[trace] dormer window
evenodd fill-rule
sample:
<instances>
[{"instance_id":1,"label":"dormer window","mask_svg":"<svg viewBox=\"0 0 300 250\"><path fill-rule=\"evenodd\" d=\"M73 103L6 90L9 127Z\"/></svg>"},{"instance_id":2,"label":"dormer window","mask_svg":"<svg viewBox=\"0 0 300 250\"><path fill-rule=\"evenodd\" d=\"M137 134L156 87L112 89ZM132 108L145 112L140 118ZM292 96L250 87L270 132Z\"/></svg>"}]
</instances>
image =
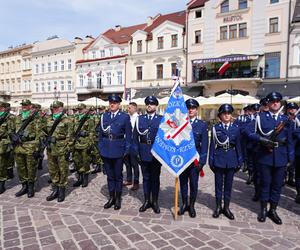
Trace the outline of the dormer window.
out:
<instances>
[{"instance_id":1,"label":"dormer window","mask_svg":"<svg viewBox=\"0 0 300 250\"><path fill-rule=\"evenodd\" d=\"M172 42L171 47L177 47L178 45L178 36L179 35L175 34L171 36Z\"/></svg>"},{"instance_id":2,"label":"dormer window","mask_svg":"<svg viewBox=\"0 0 300 250\"><path fill-rule=\"evenodd\" d=\"M137 52L142 52L142 40L138 40L137 43Z\"/></svg>"},{"instance_id":3,"label":"dormer window","mask_svg":"<svg viewBox=\"0 0 300 250\"><path fill-rule=\"evenodd\" d=\"M163 49L163 44L164 40L163 42L163 37L158 37L158 47L156 48L161 49Z\"/></svg>"},{"instance_id":4,"label":"dormer window","mask_svg":"<svg viewBox=\"0 0 300 250\"><path fill-rule=\"evenodd\" d=\"M202 10L199 10L195 11L195 18L201 18L202 16Z\"/></svg>"},{"instance_id":5,"label":"dormer window","mask_svg":"<svg viewBox=\"0 0 300 250\"><path fill-rule=\"evenodd\" d=\"M100 52L101 58L105 57L105 50L101 50Z\"/></svg>"},{"instance_id":6,"label":"dormer window","mask_svg":"<svg viewBox=\"0 0 300 250\"><path fill-rule=\"evenodd\" d=\"M225 13L229 12L229 0L226 0L222 2L221 5L221 13Z\"/></svg>"}]
</instances>

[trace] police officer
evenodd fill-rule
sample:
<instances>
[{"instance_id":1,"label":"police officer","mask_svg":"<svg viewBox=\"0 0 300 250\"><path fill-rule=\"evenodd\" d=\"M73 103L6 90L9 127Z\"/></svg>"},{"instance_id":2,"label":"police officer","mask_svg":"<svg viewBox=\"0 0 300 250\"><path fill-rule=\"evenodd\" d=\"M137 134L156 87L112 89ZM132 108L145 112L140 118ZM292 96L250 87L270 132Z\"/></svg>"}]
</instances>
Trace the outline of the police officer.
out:
<instances>
[{"instance_id":1,"label":"police officer","mask_svg":"<svg viewBox=\"0 0 300 250\"><path fill-rule=\"evenodd\" d=\"M234 216L229 208L234 173L238 171L242 165L243 160L242 155L240 131L237 125L236 125L231 122L234 109L230 104L222 104L218 110L218 115L220 122L212 127L212 132L209 156L209 165L215 175L215 186L216 204L216 208L213 214L213 218L218 218L221 213L231 220L233 220ZM221 207L223 192L224 187L224 204L223 211Z\"/></svg>"},{"instance_id":2,"label":"police officer","mask_svg":"<svg viewBox=\"0 0 300 250\"><path fill-rule=\"evenodd\" d=\"M10 142L9 135L14 132L15 132L15 125L14 116L10 114L9 110L10 106L10 104L1 101L0 104L0 194L4 193L6 189L5 188L5 183L7 180L9 176L8 177L9 156L12 150L10 146Z\"/></svg>"},{"instance_id":3,"label":"police officer","mask_svg":"<svg viewBox=\"0 0 300 250\"><path fill-rule=\"evenodd\" d=\"M36 117L36 113L33 113L33 108L30 100L23 100L21 103L22 107L22 111L16 118L16 131L21 133L15 135L12 140L15 146L15 159L16 161L19 179L22 185L21 190L15 194L17 198L27 193L28 198L34 197L34 184L37 178L37 154L39 149L40 139L43 135L43 131L39 127L40 123ZM20 127L22 129L23 126L23 131L20 131ZM27 127L23 125L27 123Z\"/></svg>"},{"instance_id":4,"label":"police officer","mask_svg":"<svg viewBox=\"0 0 300 250\"><path fill-rule=\"evenodd\" d=\"M293 130L293 137L295 145L295 164L294 162L295 170L295 185L297 194L295 199L295 203L300 204L300 115L295 118L295 127Z\"/></svg>"},{"instance_id":5,"label":"police officer","mask_svg":"<svg viewBox=\"0 0 300 250\"><path fill-rule=\"evenodd\" d=\"M260 102L261 107L260 108L260 112L265 112L269 111L268 105L266 104L268 104L267 99L268 98L264 97L260 100L259 104Z\"/></svg>"},{"instance_id":6,"label":"police officer","mask_svg":"<svg viewBox=\"0 0 300 250\"><path fill-rule=\"evenodd\" d=\"M282 95L277 92L272 92L266 96L268 102L269 112L261 112L256 118L256 122L252 125L252 129L249 134L249 138L254 141L259 143L259 149L257 152L256 157L259 168L261 178L260 185L261 185L260 192L261 209L258 218L258 222L265 222L267 215L275 224L282 224L282 221L276 211L279 200L284 179L286 165L293 163L294 157L294 151L292 137L292 131L288 127L288 120L287 116L281 114L281 105ZM267 203L270 202L270 210L267 212Z\"/></svg>"},{"instance_id":7,"label":"police officer","mask_svg":"<svg viewBox=\"0 0 300 250\"><path fill-rule=\"evenodd\" d=\"M194 99L189 99L185 102L188 109L190 122L192 126L195 143L197 151L200 157L199 163L192 163L180 176L180 185L182 200L182 205L180 208L179 215L183 215L187 211L189 212L189 216L193 218L196 216L196 212L194 206L196 200L198 188L199 173L206 163L207 158L208 146L208 127L207 123L197 118L199 103ZM188 181L190 185L190 201L188 205Z\"/></svg>"},{"instance_id":8,"label":"police officer","mask_svg":"<svg viewBox=\"0 0 300 250\"><path fill-rule=\"evenodd\" d=\"M52 105L52 115L47 118L47 142L48 168L50 177L52 181L52 191L50 195L46 198L47 201L51 201L57 198L57 202L63 202L65 198L65 189L68 183L68 162L66 158L66 154L71 150L73 130L73 124L64 112L63 103L59 101L54 101ZM53 131L52 135L50 134L51 130Z\"/></svg>"},{"instance_id":9,"label":"police officer","mask_svg":"<svg viewBox=\"0 0 300 250\"><path fill-rule=\"evenodd\" d=\"M159 161L152 155L151 150L153 144L159 127L162 116L157 114L156 115L157 106L160 104L155 96L147 96L145 99L146 111L146 115L140 115L137 119L135 128L133 134L134 149L140 162L143 178L144 203L139 209L140 212L143 212L152 207L153 211L158 214L160 210L158 202L158 198L160 186L160 181L161 165Z\"/></svg>"},{"instance_id":10,"label":"police officer","mask_svg":"<svg viewBox=\"0 0 300 250\"><path fill-rule=\"evenodd\" d=\"M72 157L73 157L74 162L78 175L78 179L73 185L73 187L80 187L78 186L87 187L88 185L88 178L90 170L90 164L91 160L90 153L92 151L92 147L94 142L95 130L94 120L89 118L89 110L87 110L86 105L80 102L77 107L78 112L75 116L74 123L74 133L76 133L73 138L74 142L74 148Z\"/></svg>"},{"instance_id":11,"label":"police officer","mask_svg":"<svg viewBox=\"0 0 300 250\"><path fill-rule=\"evenodd\" d=\"M98 127L97 125L99 141L98 144L98 149L102 157L107 177L109 196L109 201L103 206L106 210L114 205L114 209L117 210L121 208L121 199L123 179L122 171L123 167L123 160L129 157L130 147L132 139L132 130L129 115L119 110L122 99L117 94L113 94L108 97L110 110L102 115Z\"/></svg>"}]
</instances>

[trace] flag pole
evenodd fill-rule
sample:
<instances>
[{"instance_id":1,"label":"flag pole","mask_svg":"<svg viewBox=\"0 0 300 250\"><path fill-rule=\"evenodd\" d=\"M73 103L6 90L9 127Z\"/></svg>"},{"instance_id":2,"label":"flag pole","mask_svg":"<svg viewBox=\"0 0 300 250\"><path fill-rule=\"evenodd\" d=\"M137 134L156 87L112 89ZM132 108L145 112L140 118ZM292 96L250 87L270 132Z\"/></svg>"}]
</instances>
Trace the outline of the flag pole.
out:
<instances>
[{"instance_id":1,"label":"flag pole","mask_svg":"<svg viewBox=\"0 0 300 250\"><path fill-rule=\"evenodd\" d=\"M178 200L179 184L178 177L176 177L175 182L175 200L174 215L174 219L177 220L178 214Z\"/></svg>"}]
</instances>

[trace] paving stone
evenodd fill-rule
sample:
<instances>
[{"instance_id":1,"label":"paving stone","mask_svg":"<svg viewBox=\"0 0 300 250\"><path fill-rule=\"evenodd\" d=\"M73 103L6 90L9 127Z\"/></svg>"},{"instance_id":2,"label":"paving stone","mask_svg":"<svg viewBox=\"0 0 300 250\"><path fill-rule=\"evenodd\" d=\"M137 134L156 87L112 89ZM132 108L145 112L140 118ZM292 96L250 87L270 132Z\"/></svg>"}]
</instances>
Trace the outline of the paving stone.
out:
<instances>
[{"instance_id":1,"label":"paving stone","mask_svg":"<svg viewBox=\"0 0 300 250\"><path fill-rule=\"evenodd\" d=\"M101 246L108 245L112 243L104 234L96 234L98 235L93 235L92 238L94 242L95 242L97 246Z\"/></svg>"},{"instance_id":2,"label":"paving stone","mask_svg":"<svg viewBox=\"0 0 300 250\"><path fill-rule=\"evenodd\" d=\"M51 237L48 237L40 239L41 245L44 246L50 245L56 243L56 241L54 237L53 236L49 236Z\"/></svg>"},{"instance_id":3,"label":"paving stone","mask_svg":"<svg viewBox=\"0 0 300 250\"><path fill-rule=\"evenodd\" d=\"M82 249L86 249L93 250L95 249L96 250L97 248L95 244L94 244L92 240L83 240L85 241L81 241L78 243Z\"/></svg>"},{"instance_id":4,"label":"paving stone","mask_svg":"<svg viewBox=\"0 0 300 250\"><path fill-rule=\"evenodd\" d=\"M141 241L143 242L139 242L134 245L139 249L148 250L152 250L156 249L156 248L146 241Z\"/></svg>"},{"instance_id":5,"label":"paving stone","mask_svg":"<svg viewBox=\"0 0 300 250\"><path fill-rule=\"evenodd\" d=\"M65 240L61 242L61 243L63 247L63 249L68 250L74 250L78 249L78 248L75 243L72 239L68 239L70 240Z\"/></svg>"},{"instance_id":6,"label":"paving stone","mask_svg":"<svg viewBox=\"0 0 300 250\"><path fill-rule=\"evenodd\" d=\"M192 237L190 237L183 240L185 241L193 247L196 248L198 248L204 245L204 243L196 238Z\"/></svg>"},{"instance_id":7,"label":"paving stone","mask_svg":"<svg viewBox=\"0 0 300 250\"><path fill-rule=\"evenodd\" d=\"M111 237L115 244L121 249L129 248L132 245L120 234L116 234Z\"/></svg>"},{"instance_id":8,"label":"paving stone","mask_svg":"<svg viewBox=\"0 0 300 250\"><path fill-rule=\"evenodd\" d=\"M131 234L126 236L130 241L134 243L135 242L136 242L144 240L144 239L140 234L134 233L135 234Z\"/></svg>"}]
</instances>

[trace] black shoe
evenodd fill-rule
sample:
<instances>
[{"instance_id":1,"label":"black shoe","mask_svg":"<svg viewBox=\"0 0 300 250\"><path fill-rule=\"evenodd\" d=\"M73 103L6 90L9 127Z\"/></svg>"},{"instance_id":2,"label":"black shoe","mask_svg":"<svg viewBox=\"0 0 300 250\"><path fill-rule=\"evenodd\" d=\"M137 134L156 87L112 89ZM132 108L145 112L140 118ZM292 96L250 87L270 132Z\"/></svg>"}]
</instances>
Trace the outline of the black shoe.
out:
<instances>
[{"instance_id":1,"label":"black shoe","mask_svg":"<svg viewBox=\"0 0 300 250\"><path fill-rule=\"evenodd\" d=\"M108 209L112 207L115 203L115 192L110 192L110 197L108 201L104 206L104 209Z\"/></svg>"},{"instance_id":2,"label":"black shoe","mask_svg":"<svg viewBox=\"0 0 300 250\"><path fill-rule=\"evenodd\" d=\"M213 218L218 218L222 212L222 209L221 202L222 204L221 200L217 200L216 198L216 209L214 211L213 216L212 214Z\"/></svg>"},{"instance_id":3,"label":"black shoe","mask_svg":"<svg viewBox=\"0 0 300 250\"><path fill-rule=\"evenodd\" d=\"M83 174L82 183L82 187L87 187L88 185L88 180L89 174Z\"/></svg>"},{"instance_id":4,"label":"black shoe","mask_svg":"<svg viewBox=\"0 0 300 250\"><path fill-rule=\"evenodd\" d=\"M58 187L58 200L56 201L60 202L63 202L65 199L65 187Z\"/></svg>"},{"instance_id":5,"label":"black shoe","mask_svg":"<svg viewBox=\"0 0 300 250\"><path fill-rule=\"evenodd\" d=\"M268 214L268 216L275 224L280 225L282 224L282 220L281 219L278 215L276 211L277 207L277 203L275 203L271 202L270 209L268 212L267 216Z\"/></svg>"},{"instance_id":6,"label":"black shoe","mask_svg":"<svg viewBox=\"0 0 300 250\"><path fill-rule=\"evenodd\" d=\"M4 193L6 190L5 185L5 181L0 181L0 194Z\"/></svg>"},{"instance_id":7,"label":"black shoe","mask_svg":"<svg viewBox=\"0 0 300 250\"><path fill-rule=\"evenodd\" d=\"M53 190L51 194L46 198L47 201L51 201L57 198L58 196L58 187L57 186L53 186Z\"/></svg>"},{"instance_id":8,"label":"black shoe","mask_svg":"<svg viewBox=\"0 0 300 250\"><path fill-rule=\"evenodd\" d=\"M96 174L102 171L101 165L97 164L95 168L91 173L92 174Z\"/></svg>"},{"instance_id":9,"label":"black shoe","mask_svg":"<svg viewBox=\"0 0 300 250\"><path fill-rule=\"evenodd\" d=\"M259 195L255 193L253 197L252 196L252 201L256 202L259 201Z\"/></svg>"},{"instance_id":10,"label":"black shoe","mask_svg":"<svg viewBox=\"0 0 300 250\"><path fill-rule=\"evenodd\" d=\"M223 213L228 219L233 220L234 220L234 216L232 212L230 211L229 206L230 202L228 201L224 201L224 204Z\"/></svg>"},{"instance_id":11,"label":"black shoe","mask_svg":"<svg viewBox=\"0 0 300 250\"><path fill-rule=\"evenodd\" d=\"M190 199L190 203L188 213L189 211L189 215L191 218L195 218L196 216L196 212L194 207L196 198L191 197Z\"/></svg>"},{"instance_id":12,"label":"black shoe","mask_svg":"<svg viewBox=\"0 0 300 250\"><path fill-rule=\"evenodd\" d=\"M182 196L182 204L178 212L178 215L185 215L183 214L187 211L189 211L188 201L187 197L185 197L183 198Z\"/></svg>"},{"instance_id":13,"label":"black shoe","mask_svg":"<svg viewBox=\"0 0 300 250\"><path fill-rule=\"evenodd\" d=\"M83 174L81 173L78 174L78 179L73 185L73 187L80 187L78 186L82 185L83 179Z\"/></svg>"},{"instance_id":14,"label":"black shoe","mask_svg":"<svg viewBox=\"0 0 300 250\"><path fill-rule=\"evenodd\" d=\"M35 192L34 189L34 183L33 182L29 182L28 185L28 190L27 194L28 198L30 198L34 197Z\"/></svg>"},{"instance_id":15,"label":"black shoe","mask_svg":"<svg viewBox=\"0 0 300 250\"><path fill-rule=\"evenodd\" d=\"M121 207L121 192L116 192L116 197L115 201L114 210L119 210Z\"/></svg>"},{"instance_id":16,"label":"black shoe","mask_svg":"<svg viewBox=\"0 0 300 250\"><path fill-rule=\"evenodd\" d=\"M14 195L17 197L19 197L27 193L28 192L28 188L27 183L22 183L22 187L20 191L19 191Z\"/></svg>"},{"instance_id":17,"label":"black shoe","mask_svg":"<svg viewBox=\"0 0 300 250\"><path fill-rule=\"evenodd\" d=\"M8 179L13 179L14 177L14 175L13 168L9 168L8 170L7 168L7 175Z\"/></svg>"},{"instance_id":18,"label":"black shoe","mask_svg":"<svg viewBox=\"0 0 300 250\"><path fill-rule=\"evenodd\" d=\"M152 196L153 200L152 204L152 208L154 212L154 213L159 214L160 212L160 208L158 204L158 197L156 196Z\"/></svg>"},{"instance_id":19,"label":"black shoe","mask_svg":"<svg viewBox=\"0 0 300 250\"><path fill-rule=\"evenodd\" d=\"M150 195L146 194L144 196L145 200L143 204L139 209L139 212L144 212L149 208L151 208Z\"/></svg>"},{"instance_id":20,"label":"black shoe","mask_svg":"<svg viewBox=\"0 0 300 250\"><path fill-rule=\"evenodd\" d=\"M266 221L267 213L267 203L266 201L262 201L260 202L261 208L260 213L257 218L258 221L260 222L264 222Z\"/></svg>"}]
</instances>

